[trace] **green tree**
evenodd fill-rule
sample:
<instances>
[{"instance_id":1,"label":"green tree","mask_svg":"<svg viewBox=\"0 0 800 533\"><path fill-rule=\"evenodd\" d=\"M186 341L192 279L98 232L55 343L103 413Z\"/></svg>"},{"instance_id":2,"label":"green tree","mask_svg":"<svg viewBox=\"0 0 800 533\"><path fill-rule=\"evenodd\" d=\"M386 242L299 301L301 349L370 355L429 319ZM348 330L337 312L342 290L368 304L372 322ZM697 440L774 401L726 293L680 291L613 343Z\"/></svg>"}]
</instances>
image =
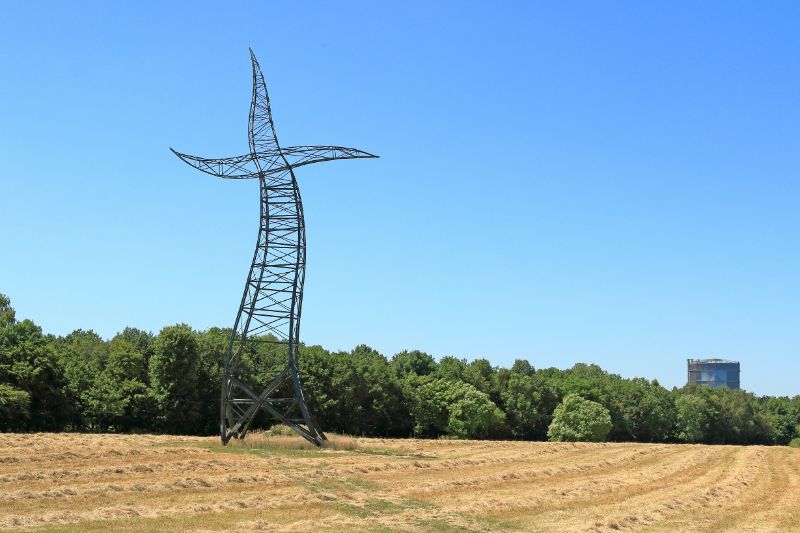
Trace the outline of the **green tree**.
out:
<instances>
[{"instance_id":1,"label":"green tree","mask_svg":"<svg viewBox=\"0 0 800 533\"><path fill-rule=\"evenodd\" d=\"M29 320L17 321L10 301L5 295L0 295L0 383L7 385L5 402L20 407L26 403L22 396L13 391L23 391L28 397L28 417L24 410L12 410L13 417L6 420L6 424L17 430L51 431L63 429L70 416L70 403L65 388L63 373L53 346L42 334L41 329Z\"/></svg>"},{"instance_id":2,"label":"green tree","mask_svg":"<svg viewBox=\"0 0 800 533\"><path fill-rule=\"evenodd\" d=\"M223 364L232 330L228 328L213 328L197 334L198 356L198 382L197 389L200 406L199 422L198 431L202 434L213 434L219 431L220 393L222 380Z\"/></svg>"},{"instance_id":3,"label":"green tree","mask_svg":"<svg viewBox=\"0 0 800 533\"><path fill-rule=\"evenodd\" d=\"M605 372L599 366L578 363L568 370L547 369L538 374L544 377L559 391L559 395L563 398L571 394L576 394L584 398L601 404L609 411L612 422L612 429L609 435L610 440L630 440L636 438L635 430L631 427L637 424L632 419L637 414L632 411L626 414L624 410L627 404L622 398L626 395L633 396L641 389L640 385L630 380L625 380L619 376Z\"/></svg>"},{"instance_id":4,"label":"green tree","mask_svg":"<svg viewBox=\"0 0 800 533\"><path fill-rule=\"evenodd\" d=\"M30 393L16 388L8 384L0 383L0 431L19 431L24 429L30 417Z\"/></svg>"},{"instance_id":5,"label":"green tree","mask_svg":"<svg viewBox=\"0 0 800 533\"><path fill-rule=\"evenodd\" d=\"M119 339L127 342L137 354L141 354L144 367L145 378L148 370L149 360L153 353L155 340L155 336L150 332L131 327L126 327L123 331L117 334L112 341Z\"/></svg>"},{"instance_id":6,"label":"green tree","mask_svg":"<svg viewBox=\"0 0 800 533\"><path fill-rule=\"evenodd\" d=\"M465 371L467 364L465 359L461 359L451 356L444 356L439 362L435 374L436 378L454 381L464 381Z\"/></svg>"},{"instance_id":7,"label":"green tree","mask_svg":"<svg viewBox=\"0 0 800 533\"><path fill-rule=\"evenodd\" d=\"M621 413L624 424L631 437L638 441L649 442L665 441L671 437L675 427L677 413L673 397L670 392L659 385L657 381L650 382L642 377L628 380L612 379L610 386L618 412Z\"/></svg>"},{"instance_id":8,"label":"green tree","mask_svg":"<svg viewBox=\"0 0 800 533\"><path fill-rule=\"evenodd\" d=\"M676 421L675 436L679 441L687 443L697 443L706 441L712 421L716 418L716 414L713 409L704 398L688 394L679 394L675 400L677 414Z\"/></svg>"},{"instance_id":9,"label":"green tree","mask_svg":"<svg viewBox=\"0 0 800 533\"><path fill-rule=\"evenodd\" d=\"M475 439L486 438L502 430L505 420L505 415L489 398L485 393L471 387L467 384L463 384L459 391L451 394L448 409L448 417L447 432L455 437L469 439Z\"/></svg>"},{"instance_id":10,"label":"green tree","mask_svg":"<svg viewBox=\"0 0 800 533\"><path fill-rule=\"evenodd\" d=\"M60 361L64 371L68 389L73 400L75 408L72 424L74 429L86 429L94 431L108 431L124 413L126 402L119 383L105 372L109 353L107 345L99 335L92 331L77 330L57 341Z\"/></svg>"},{"instance_id":11,"label":"green tree","mask_svg":"<svg viewBox=\"0 0 800 533\"><path fill-rule=\"evenodd\" d=\"M449 414L447 397L444 392L449 381L435 379L430 376L420 377L414 374L406 377L403 383L406 397L410 399L411 406L410 408L414 424L412 433L417 437L425 438L436 437L446 433ZM464 382L452 382L459 384Z\"/></svg>"},{"instance_id":12,"label":"green tree","mask_svg":"<svg viewBox=\"0 0 800 533\"><path fill-rule=\"evenodd\" d=\"M162 328L155 341L153 355L149 362L149 372L151 389L159 410L159 428L164 432L183 434L196 434L201 427L201 411L198 390L199 357L197 339L194 331L186 323Z\"/></svg>"},{"instance_id":13,"label":"green tree","mask_svg":"<svg viewBox=\"0 0 800 533\"><path fill-rule=\"evenodd\" d=\"M117 428L120 420L124 415L128 403L128 399L119 383L109 376L108 372L102 371L95 375L90 387L80 396L84 415L88 429L99 431L106 431Z\"/></svg>"},{"instance_id":14,"label":"green tree","mask_svg":"<svg viewBox=\"0 0 800 533\"><path fill-rule=\"evenodd\" d=\"M769 422L773 429L772 440L774 444L785 445L791 441L795 433L795 428L798 422L796 413L794 411L791 399L787 397L766 397L761 400L762 407Z\"/></svg>"},{"instance_id":15,"label":"green tree","mask_svg":"<svg viewBox=\"0 0 800 533\"><path fill-rule=\"evenodd\" d=\"M0 328L5 327L16 322L15 314L15 310L11 306L11 301L9 297L4 294L0 293Z\"/></svg>"},{"instance_id":16,"label":"green tree","mask_svg":"<svg viewBox=\"0 0 800 533\"><path fill-rule=\"evenodd\" d=\"M140 351L130 342L120 335L116 335L108 344L108 353L105 367L114 378L120 381L125 380L134 380L144 384L147 380L148 366L148 362L144 354Z\"/></svg>"},{"instance_id":17,"label":"green tree","mask_svg":"<svg viewBox=\"0 0 800 533\"><path fill-rule=\"evenodd\" d=\"M425 376L434 373L437 367L435 360L427 353L416 350L410 351L405 350L392 357L390 364L392 370L397 378L401 379L410 374L414 374L418 376Z\"/></svg>"},{"instance_id":18,"label":"green tree","mask_svg":"<svg viewBox=\"0 0 800 533\"><path fill-rule=\"evenodd\" d=\"M339 392L334 389L334 356L321 346L317 345L308 346L300 345L298 350L300 375L309 409L324 431L347 432L345 422L339 418L341 410L338 402Z\"/></svg>"},{"instance_id":19,"label":"green tree","mask_svg":"<svg viewBox=\"0 0 800 533\"><path fill-rule=\"evenodd\" d=\"M153 422L157 411L155 401L150 393L148 383L148 358L141 350L141 344L132 342L129 337L123 333L115 336L110 342L108 348L109 352L105 372L120 392L123 404L123 410L116 418L116 425L124 431L153 429Z\"/></svg>"},{"instance_id":20,"label":"green tree","mask_svg":"<svg viewBox=\"0 0 800 533\"><path fill-rule=\"evenodd\" d=\"M770 418L762 405L754 395L745 391L722 388L713 388L691 384L677 391L678 395L695 397L704 401L695 403L704 405L702 421L704 426L702 442L710 444L770 444L774 442L775 429L770 422ZM680 432L684 431L686 417L698 416L687 414L686 399L683 406L683 413L678 409L677 433L680 439ZM687 431L685 435L692 435Z\"/></svg>"},{"instance_id":21,"label":"green tree","mask_svg":"<svg viewBox=\"0 0 800 533\"><path fill-rule=\"evenodd\" d=\"M333 396L336 400L339 425L344 432L362 435L370 435L383 436L408 434L410 427L410 417L404 401L402 391L385 357L366 345L359 345L352 352L337 354L334 358L332 377Z\"/></svg>"},{"instance_id":22,"label":"green tree","mask_svg":"<svg viewBox=\"0 0 800 533\"><path fill-rule=\"evenodd\" d=\"M530 363L530 362L524 359L516 359L512 365L511 371L518 374L527 376L531 376L535 375L535 371L534 367Z\"/></svg>"},{"instance_id":23,"label":"green tree","mask_svg":"<svg viewBox=\"0 0 800 533\"><path fill-rule=\"evenodd\" d=\"M791 403L791 409L794 414L793 417L796 424L793 438L800 438L800 395L799 395L792 398Z\"/></svg>"},{"instance_id":24,"label":"green tree","mask_svg":"<svg viewBox=\"0 0 800 533\"><path fill-rule=\"evenodd\" d=\"M755 396L751 393L741 390L715 389L714 392L721 407L721 412L724 431L724 443L737 444L772 444L775 432L765 412Z\"/></svg>"},{"instance_id":25,"label":"green tree","mask_svg":"<svg viewBox=\"0 0 800 533\"><path fill-rule=\"evenodd\" d=\"M467 365L464 374L464 381L470 384L480 391L490 395L494 389L493 384L493 379L496 371L489 361L483 358L479 358L474 360Z\"/></svg>"},{"instance_id":26,"label":"green tree","mask_svg":"<svg viewBox=\"0 0 800 533\"><path fill-rule=\"evenodd\" d=\"M478 390L471 385L463 382L414 377L412 378L413 388L412 411L415 423L414 431L417 436L434 437L445 433L460 438L483 438L498 430L505 423L505 415L490 399L488 395Z\"/></svg>"},{"instance_id":27,"label":"green tree","mask_svg":"<svg viewBox=\"0 0 800 533\"><path fill-rule=\"evenodd\" d=\"M546 437L547 429L551 421L552 414L558 402L556 393L541 376L521 374L511 371L507 384L501 393L509 427L512 435L517 438L530 439L541 439Z\"/></svg>"},{"instance_id":28,"label":"green tree","mask_svg":"<svg viewBox=\"0 0 800 533\"><path fill-rule=\"evenodd\" d=\"M548 438L552 441L588 441L599 442L607 439L612 427L609 411L599 403L588 400L574 394L570 394L556 408L553 415L553 420L548 430Z\"/></svg>"}]
</instances>

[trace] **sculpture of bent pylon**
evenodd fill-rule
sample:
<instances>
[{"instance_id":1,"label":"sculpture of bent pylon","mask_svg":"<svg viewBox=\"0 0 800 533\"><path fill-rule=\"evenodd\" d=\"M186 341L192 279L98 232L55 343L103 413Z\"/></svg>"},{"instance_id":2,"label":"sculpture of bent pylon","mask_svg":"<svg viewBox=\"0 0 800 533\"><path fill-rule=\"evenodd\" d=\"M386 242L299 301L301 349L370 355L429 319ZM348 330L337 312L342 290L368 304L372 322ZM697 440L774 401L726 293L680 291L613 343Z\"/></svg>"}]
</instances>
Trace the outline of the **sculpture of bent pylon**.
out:
<instances>
[{"instance_id":1,"label":"sculpture of bent pylon","mask_svg":"<svg viewBox=\"0 0 800 533\"><path fill-rule=\"evenodd\" d=\"M377 156L352 148L333 146L299 146L287 148L280 147L274 128L267 89L258 61L250 49L253 75L253 86L248 129L250 151L246 155L217 159L201 158L172 151L187 164L214 176L231 179L258 179L260 188L260 222L256 247L240 306L227 347L223 368L220 413L220 431L222 443L227 444L231 437L244 438L259 410L263 410L317 446L324 446L326 438L309 411L304 395L298 371L297 348L299 336L306 258L306 240L302 202L294 172L295 168L313 163L342 159L373 158ZM258 393L247 366L253 366L243 362L258 344L266 344L285 353L285 361Z\"/></svg>"}]
</instances>

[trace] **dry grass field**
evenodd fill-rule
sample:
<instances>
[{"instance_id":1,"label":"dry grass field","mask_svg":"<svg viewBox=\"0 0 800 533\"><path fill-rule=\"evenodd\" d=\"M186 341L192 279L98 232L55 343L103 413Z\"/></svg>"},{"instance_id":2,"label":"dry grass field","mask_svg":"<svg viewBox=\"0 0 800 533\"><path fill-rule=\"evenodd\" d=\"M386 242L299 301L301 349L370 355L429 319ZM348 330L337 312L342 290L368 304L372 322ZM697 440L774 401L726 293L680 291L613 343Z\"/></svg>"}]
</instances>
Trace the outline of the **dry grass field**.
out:
<instances>
[{"instance_id":1,"label":"dry grass field","mask_svg":"<svg viewBox=\"0 0 800 533\"><path fill-rule=\"evenodd\" d=\"M397 440L333 438L330 450L309 450L297 437L253 435L242 443L223 448L212 438L157 436L55 434L0 434L0 530L91 531L229 531L278 530L529 531L800 531L800 449L768 447Z\"/></svg>"}]
</instances>

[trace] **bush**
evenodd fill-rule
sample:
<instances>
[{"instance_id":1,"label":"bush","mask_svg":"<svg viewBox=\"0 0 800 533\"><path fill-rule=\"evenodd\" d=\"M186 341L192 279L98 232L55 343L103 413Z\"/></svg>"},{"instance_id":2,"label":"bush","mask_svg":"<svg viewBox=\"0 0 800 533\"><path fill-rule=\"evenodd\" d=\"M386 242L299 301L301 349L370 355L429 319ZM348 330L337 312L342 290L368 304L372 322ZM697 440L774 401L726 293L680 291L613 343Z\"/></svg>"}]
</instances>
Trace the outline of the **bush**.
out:
<instances>
[{"instance_id":1,"label":"bush","mask_svg":"<svg viewBox=\"0 0 800 533\"><path fill-rule=\"evenodd\" d=\"M612 427L611 418L608 409L598 403L583 398L574 394L570 394L555 408L553 420L548 430L548 437L550 441L586 441L599 442L607 439Z\"/></svg>"},{"instance_id":2,"label":"bush","mask_svg":"<svg viewBox=\"0 0 800 533\"><path fill-rule=\"evenodd\" d=\"M467 439L485 438L493 433L505 423L505 415L491 400L488 395L478 390L471 385L463 382L434 379L427 381L415 381L413 387L409 386L413 399L412 413L415 421L414 434L420 437L437 437L445 433L458 438Z\"/></svg>"},{"instance_id":3,"label":"bush","mask_svg":"<svg viewBox=\"0 0 800 533\"><path fill-rule=\"evenodd\" d=\"M796 448L800 448L800 438L794 438L794 439L790 441L788 445L791 447Z\"/></svg>"}]
</instances>

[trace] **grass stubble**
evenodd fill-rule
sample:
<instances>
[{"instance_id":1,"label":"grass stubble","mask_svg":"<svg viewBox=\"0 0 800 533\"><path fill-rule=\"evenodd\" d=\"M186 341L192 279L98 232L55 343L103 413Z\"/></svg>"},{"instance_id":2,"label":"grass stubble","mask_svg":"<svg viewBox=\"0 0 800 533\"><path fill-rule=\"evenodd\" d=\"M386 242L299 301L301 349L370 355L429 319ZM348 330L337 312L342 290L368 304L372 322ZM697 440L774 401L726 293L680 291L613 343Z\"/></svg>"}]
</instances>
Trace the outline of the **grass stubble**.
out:
<instances>
[{"instance_id":1,"label":"grass stubble","mask_svg":"<svg viewBox=\"0 0 800 533\"><path fill-rule=\"evenodd\" d=\"M736 531L800 531L800 450L784 447L509 442L357 438L330 434L327 448L320 451L286 430L279 428L250 435L223 448L215 438L152 435L0 434L0 530L63 531L300 531L316 529L335 531Z\"/></svg>"}]
</instances>

